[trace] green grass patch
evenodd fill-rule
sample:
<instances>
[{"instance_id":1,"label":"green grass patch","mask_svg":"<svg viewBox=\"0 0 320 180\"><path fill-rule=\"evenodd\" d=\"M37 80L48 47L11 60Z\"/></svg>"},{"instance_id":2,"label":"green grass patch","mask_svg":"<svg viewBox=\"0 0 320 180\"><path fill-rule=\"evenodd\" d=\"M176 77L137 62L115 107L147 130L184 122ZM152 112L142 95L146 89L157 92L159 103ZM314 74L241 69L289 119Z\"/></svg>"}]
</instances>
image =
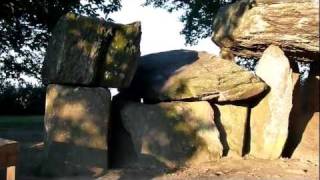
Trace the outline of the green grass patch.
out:
<instances>
[{"instance_id":1,"label":"green grass patch","mask_svg":"<svg viewBox=\"0 0 320 180\"><path fill-rule=\"evenodd\" d=\"M12 129L29 128L37 128L43 126L43 116L0 116L0 130L8 129Z\"/></svg>"}]
</instances>

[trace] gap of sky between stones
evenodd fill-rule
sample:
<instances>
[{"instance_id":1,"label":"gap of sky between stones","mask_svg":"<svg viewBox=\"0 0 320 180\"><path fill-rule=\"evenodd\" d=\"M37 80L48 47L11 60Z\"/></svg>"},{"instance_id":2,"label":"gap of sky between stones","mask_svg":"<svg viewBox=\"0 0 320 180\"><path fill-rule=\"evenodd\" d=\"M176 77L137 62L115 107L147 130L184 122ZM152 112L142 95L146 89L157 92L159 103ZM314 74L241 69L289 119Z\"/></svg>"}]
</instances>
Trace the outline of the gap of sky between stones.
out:
<instances>
[{"instance_id":1,"label":"gap of sky between stones","mask_svg":"<svg viewBox=\"0 0 320 180\"><path fill-rule=\"evenodd\" d=\"M158 8L154 8L150 6L144 7L142 5L146 0L122 0L122 9L118 12L110 14L110 18L111 18L117 23L127 24L136 21L141 21L142 27L142 34L140 47L141 49L141 55L164 51L179 49L190 49L200 51L206 51L210 53L217 54L219 53L219 48L212 42L210 38L207 38L199 41L199 44L195 46L186 46L184 38L180 33L183 28L183 24L179 21L179 17L183 12L181 11L170 13L163 9Z\"/></svg>"},{"instance_id":2,"label":"gap of sky between stones","mask_svg":"<svg viewBox=\"0 0 320 180\"><path fill-rule=\"evenodd\" d=\"M150 6L144 7L142 5L146 0L122 0L122 7L120 11L110 14L110 18L114 20L117 23L127 24L136 21L141 21L142 27L142 34L140 46L141 54L142 55L159 52L178 49L187 49L201 51L206 51L213 54L218 55L220 49L212 42L210 37L205 39L199 40L198 45L192 46L186 46L184 38L180 33L183 28L183 24L179 21L179 17L183 12L181 11L170 13L163 9L158 8L154 8ZM118 93L117 89L110 88L112 96L116 95Z\"/></svg>"}]
</instances>

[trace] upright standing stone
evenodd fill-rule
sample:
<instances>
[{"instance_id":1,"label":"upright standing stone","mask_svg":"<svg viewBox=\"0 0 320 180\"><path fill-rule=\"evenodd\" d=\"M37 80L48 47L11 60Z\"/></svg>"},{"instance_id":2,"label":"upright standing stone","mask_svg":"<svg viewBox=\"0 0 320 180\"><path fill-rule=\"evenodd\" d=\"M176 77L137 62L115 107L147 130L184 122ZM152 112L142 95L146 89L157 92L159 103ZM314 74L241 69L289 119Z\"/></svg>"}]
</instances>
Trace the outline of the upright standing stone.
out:
<instances>
[{"instance_id":1,"label":"upright standing stone","mask_svg":"<svg viewBox=\"0 0 320 180\"><path fill-rule=\"evenodd\" d=\"M42 169L44 175L60 176L75 175L90 175L97 176L104 172L107 168L107 157L108 153L107 142L107 125L109 120L110 92L102 88L73 87L57 85L49 85L47 89L45 119L45 152L44 163Z\"/></svg>"},{"instance_id":2,"label":"upright standing stone","mask_svg":"<svg viewBox=\"0 0 320 180\"><path fill-rule=\"evenodd\" d=\"M319 120L319 110L318 112L314 112L313 116L310 119L303 133L299 143L292 155L291 158L295 159L299 159L306 160L313 162L319 165L319 125L320 127Z\"/></svg>"},{"instance_id":3,"label":"upright standing stone","mask_svg":"<svg viewBox=\"0 0 320 180\"><path fill-rule=\"evenodd\" d=\"M295 159L301 159L319 163L319 98L319 76L315 76L314 74L310 74L308 78L302 82L299 77L299 74L294 74L295 86L293 97L293 107L290 115L289 132L289 136L286 143L286 148L283 154L286 157L291 157Z\"/></svg>"},{"instance_id":4,"label":"upright standing stone","mask_svg":"<svg viewBox=\"0 0 320 180\"><path fill-rule=\"evenodd\" d=\"M202 162L218 160L222 154L222 146L219 139L219 133L214 122L214 114L209 102L201 101L203 102L176 102L162 103L150 105L135 103L127 103L121 111L122 123L131 136L139 161L141 166L158 166L168 168L178 167L182 165L193 165Z\"/></svg>"},{"instance_id":5,"label":"upright standing stone","mask_svg":"<svg viewBox=\"0 0 320 180\"><path fill-rule=\"evenodd\" d=\"M243 149L245 138L246 124L248 117L248 107L242 106L238 106L229 104L225 105L221 105L215 104L214 106L215 122L220 132L220 138L224 147L224 155L233 156L242 156L243 154Z\"/></svg>"},{"instance_id":6,"label":"upright standing stone","mask_svg":"<svg viewBox=\"0 0 320 180\"><path fill-rule=\"evenodd\" d=\"M287 137L288 132L289 116L292 106L292 96L293 90L292 75L292 71L290 67L289 62L283 52L279 47L271 45L265 51L256 68L256 74L264 80L271 88L270 92L254 107L252 108L250 122L251 133L250 154L251 155L258 158L269 159L275 159L280 157Z\"/></svg>"}]
</instances>

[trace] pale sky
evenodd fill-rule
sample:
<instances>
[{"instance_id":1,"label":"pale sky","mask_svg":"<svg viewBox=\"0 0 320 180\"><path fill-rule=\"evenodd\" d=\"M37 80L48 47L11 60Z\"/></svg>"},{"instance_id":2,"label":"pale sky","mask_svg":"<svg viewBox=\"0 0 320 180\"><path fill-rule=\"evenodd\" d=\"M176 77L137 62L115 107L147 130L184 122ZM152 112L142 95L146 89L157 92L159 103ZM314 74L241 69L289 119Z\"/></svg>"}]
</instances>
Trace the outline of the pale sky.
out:
<instances>
[{"instance_id":1,"label":"pale sky","mask_svg":"<svg viewBox=\"0 0 320 180\"><path fill-rule=\"evenodd\" d=\"M209 38L205 39L199 41L198 45L190 47L186 47L184 37L179 33L183 28L183 24L179 20L180 14L183 12L176 12L170 13L163 9L158 8L154 8L150 6L144 7L140 6L146 1L144 0L121 0L122 6L121 11L111 14L110 17L117 23L121 23L126 24L131 23L135 21L141 21L142 29L142 34L141 41L140 45L141 55L144 55L157 52L165 51L177 49L189 49L201 51L206 51L218 55L219 49ZM112 96L113 96L119 92L115 88L110 88Z\"/></svg>"},{"instance_id":2,"label":"pale sky","mask_svg":"<svg viewBox=\"0 0 320 180\"><path fill-rule=\"evenodd\" d=\"M172 50L177 49L191 49L201 51L206 51L210 53L218 54L219 49L209 38L202 40L200 40L198 45L190 47L186 47L184 37L180 33L184 25L179 21L179 19L181 12L176 12L170 13L163 9L155 8L150 6L144 7L140 6L146 1L144 0L121 0L122 6L121 11L111 14L110 16L116 23L120 23L127 24L136 21L141 21L142 27L142 35L140 47L141 49L141 55L157 52Z\"/></svg>"},{"instance_id":3,"label":"pale sky","mask_svg":"<svg viewBox=\"0 0 320 180\"><path fill-rule=\"evenodd\" d=\"M183 12L176 12L170 13L163 9L159 8L154 8L151 6L143 7L142 5L146 0L121 0L122 6L120 11L110 14L110 18L111 18L117 23L127 24L136 21L141 21L142 27L142 34L141 41L140 45L141 55L144 55L157 52L173 50L178 49L190 49L200 51L206 51L210 53L218 55L219 49L209 38L205 39L199 41L198 45L190 47L191 46L186 47L184 37L179 33L183 28L183 24L179 20L180 15ZM30 77L23 76L24 79L31 82L36 82L36 80ZM113 95L114 94L114 90L112 90Z\"/></svg>"}]
</instances>

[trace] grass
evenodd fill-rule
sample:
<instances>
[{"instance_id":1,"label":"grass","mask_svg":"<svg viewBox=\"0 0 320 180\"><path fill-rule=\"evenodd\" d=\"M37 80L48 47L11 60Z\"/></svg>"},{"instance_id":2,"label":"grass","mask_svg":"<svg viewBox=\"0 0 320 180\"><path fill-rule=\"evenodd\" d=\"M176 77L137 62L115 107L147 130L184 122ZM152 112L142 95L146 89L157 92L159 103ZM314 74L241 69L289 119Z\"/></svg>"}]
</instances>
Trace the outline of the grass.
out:
<instances>
[{"instance_id":1,"label":"grass","mask_svg":"<svg viewBox=\"0 0 320 180\"><path fill-rule=\"evenodd\" d=\"M42 160L43 152L41 143L43 140L43 128L44 130L43 123L43 116L39 115L12 116L4 116L0 115L0 138L12 140L19 142L19 168L18 172L20 179L28 179L22 177L27 174L34 173L37 169ZM0 179L4 179L1 176L1 170L0 173Z\"/></svg>"},{"instance_id":2,"label":"grass","mask_svg":"<svg viewBox=\"0 0 320 180\"><path fill-rule=\"evenodd\" d=\"M0 116L0 130L13 129L27 128L42 127L43 125L43 116L39 115L31 115L29 116Z\"/></svg>"}]
</instances>

